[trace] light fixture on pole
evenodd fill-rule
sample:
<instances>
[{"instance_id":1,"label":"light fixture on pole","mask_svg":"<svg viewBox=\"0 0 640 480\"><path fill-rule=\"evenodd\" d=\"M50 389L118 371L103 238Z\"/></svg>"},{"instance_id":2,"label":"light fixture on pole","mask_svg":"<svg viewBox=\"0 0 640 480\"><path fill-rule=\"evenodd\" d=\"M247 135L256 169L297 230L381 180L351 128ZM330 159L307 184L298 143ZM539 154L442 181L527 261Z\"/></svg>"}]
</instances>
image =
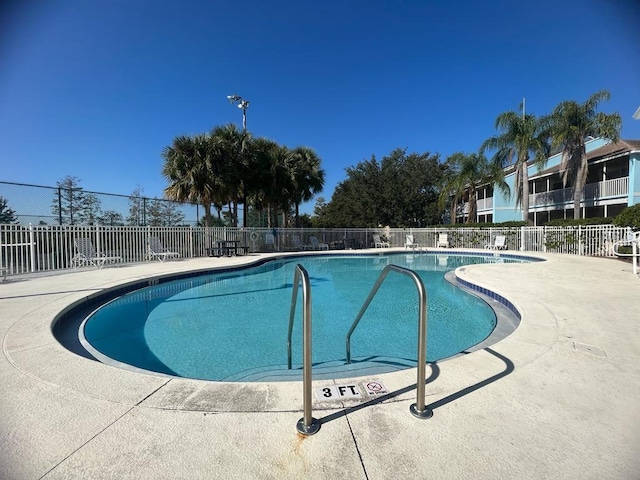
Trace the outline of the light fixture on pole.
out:
<instances>
[{"instance_id":1,"label":"light fixture on pole","mask_svg":"<svg viewBox=\"0 0 640 480\"><path fill-rule=\"evenodd\" d=\"M238 95L228 95L227 97L232 104L237 102L239 108L243 110L243 130L246 131L246 110L249 106L249 102Z\"/></svg>"}]
</instances>

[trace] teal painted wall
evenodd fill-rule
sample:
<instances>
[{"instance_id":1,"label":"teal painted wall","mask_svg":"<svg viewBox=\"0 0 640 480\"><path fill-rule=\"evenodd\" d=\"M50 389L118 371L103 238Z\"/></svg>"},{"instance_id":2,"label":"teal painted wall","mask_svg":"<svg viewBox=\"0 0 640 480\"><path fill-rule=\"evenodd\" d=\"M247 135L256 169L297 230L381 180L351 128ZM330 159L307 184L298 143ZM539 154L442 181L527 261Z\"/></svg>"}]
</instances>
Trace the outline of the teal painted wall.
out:
<instances>
[{"instance_id":1,"label":"teal painted wall","mask_svg":"<svg viewBox=\"0 0 640 480\"><path fill-rule=\"evenodd\" d=\"M509 187L511 194L510 198L503 196L499 190L494 188L493 207L493 215L494 223L497 223L509 221L522 221L522 211L518 206L517 210L515 206L516 201L515 192L515 171L504 178Z\"/></svg>"},{"instance_id":2,"label":"teal painted wall","mask_svg":"<svg viewBox=\"0 0 640 480\"><path fill-rule=\"evenodd\" d=\"M629 183L628 206L640 204L640 152L630 152L629 177Z\"/></svg>"}]
</instances>

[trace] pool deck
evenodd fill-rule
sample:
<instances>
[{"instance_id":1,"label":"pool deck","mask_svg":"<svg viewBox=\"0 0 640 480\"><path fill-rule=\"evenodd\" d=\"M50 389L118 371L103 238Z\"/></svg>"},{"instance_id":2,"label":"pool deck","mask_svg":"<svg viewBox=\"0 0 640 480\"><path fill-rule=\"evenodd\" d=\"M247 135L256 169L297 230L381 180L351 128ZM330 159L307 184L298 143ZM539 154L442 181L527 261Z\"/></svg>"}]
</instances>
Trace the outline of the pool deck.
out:
<instances>
[{"instance_id":1,"label":"pool deck","mask_svg":"<svg viewBox=\"0 0 640 480\"><path fill-rule=\"evenodd\" d=\"M305 438L294 428L302 415L302 384L297 382L263 383L220 383L170 378L122 370L73 354L61 346L51 334L51 322L63 308L101 289L142 278L187 270L226 266L256 260L258 256L169 261L54 274L10 277L0 287L0 330L3 340L0 368L0 479L317 479L564 479L587 478L625 479L640 478L640 279L631 272L631 263L613 259L537 254L548 261L528 264L473 265L457 271L461 278L504 295L520 309L523 321L512 335L490 347L427 367L426 403L435 412L430 420L415 419L408 411L416 396L416 369L370 377L314 382L314 387L355 384L379 379L390 393L368 401L348 400L314 404L314 416L322 421L319 433Z\"/></svg>"}]
</instances>

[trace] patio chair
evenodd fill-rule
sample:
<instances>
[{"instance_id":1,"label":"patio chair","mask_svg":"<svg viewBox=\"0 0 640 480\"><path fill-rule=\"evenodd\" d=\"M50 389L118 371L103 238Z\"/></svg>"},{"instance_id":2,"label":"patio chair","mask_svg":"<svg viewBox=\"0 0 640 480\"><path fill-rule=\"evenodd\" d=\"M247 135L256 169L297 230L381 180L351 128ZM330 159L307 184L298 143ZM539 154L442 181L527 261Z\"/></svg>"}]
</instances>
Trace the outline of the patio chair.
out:
<instances>
[{"instance_id":1,"label":"patio chair","mask_svg":"<svg viewBox=\"0 0 640 480\"><path fill-rule=\"evenodd\" d=\"M500 236L500 235L495 237L494 244L491 244L485 245L485 249L496 250L506 250L507 248L506 241L506 237L504 236Z\"/></svg>"},{"instance_id":2,"label":"patio chair","mask_svg":"<svg viewBox=\"0 0 640 480\"><path fill-rule=\"evenodd\" d=\"M115 263L123 260L121 256L108 256L105 254L98 254L90 238L78 238L73 240L77 251L76 255L72 258L71 263L74 268L91 265L99 269L103 267L107 263Z\"/></svg>"},{"instance_id":3,"label":"patio chair","mask_svg":"<svg viewBox=\"0 0 640 480\"><path fill-rule=\"evenodd\" d=\"M163 262L168 258L179 258L180 254L177 252L171 251L163 246L159 238L154 236L148 237L147 252L147 258L149 261L155 258L161 262Z\"/></svg>"},{"instance_id":4,"label":"patio chair","mask_svg":"<svg viewBox=\"0 0 640 480\"><path fill-rule=\"evenodd\" d=\"M420 249L421 247L420 243L416 241L415 240L413 235L409 234L406 237L405 244L405 248L410 248L414 250L416 249Z\"/></svg>"},{"instance_id":5,"label":"patio chair","mask_svg":"<svg viewBox=\"0 0 640 480\"><path fill-rule=\"evenodd\" d=\"M299 235L294 234L293 236L292 234L292 246L293 250L301 250L305 249L305 247L302 243L300 238Z\"/></svg>"},{"instance_id":6,"label":"patio chair","mask_svg":"<svg viewBox=\"0 0 640 480\"><path fill-rule=\"evenodd\" d=\"M388 248L390 247L390 243L386 241L382 241L380 235L373 235L373 242L374 248L381 248L385 247Z\"/></svg>"},{"instance_id":7,"label":"patio chair","mask_svg":"<svg viewBox=\"0 0 640 480\"><path fill-rule=\"evenodd\" d=\"M317 238L318 237L312 236L309 239L311 243L311 248L315 250L329 250L329 245L325 243L320 243Z\"/></svg>"},{"instance_id":8,"label":"patio chair","mask_svg":"<svg viewBox=\"0 0 640 480\"><path fill-rule=\"evenodd\" d=\"M449 248L448 236L449 235L445 233L441 233L439 234L438 235L438 239L436 245L437 248L443 247L444 248Z\"/></svg>"}]
</instances>

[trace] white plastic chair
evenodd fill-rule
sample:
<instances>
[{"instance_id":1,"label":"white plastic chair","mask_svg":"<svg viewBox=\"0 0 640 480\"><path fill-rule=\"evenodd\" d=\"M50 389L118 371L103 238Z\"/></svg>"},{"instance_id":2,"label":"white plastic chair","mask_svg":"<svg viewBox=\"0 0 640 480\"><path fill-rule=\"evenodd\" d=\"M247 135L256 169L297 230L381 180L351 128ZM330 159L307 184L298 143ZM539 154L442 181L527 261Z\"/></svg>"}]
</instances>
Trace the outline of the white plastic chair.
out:
<instances>
[{"instance_id":1,"label":"white plastic chair","mask_svg":"<svg viewBox=\"0 0 640 480\"><path fill-rule=\"evenodd\" d=\"M414 236L410 234L409 233L406 237L405 244L405 248L419 249L421 246L419 242L415 241Z\"/></svg>"},{"instance_id":2,"label":"white plastic chair","mask_svg":"<svg viewBox=\"0 0 640 480\"><path fill-rule=\"evenodd\" d=\"M329 250L329 245L325 243L320 243L317 238L318 237L312 236L309 239L311 243L311 248L315 250Z\"/></svg>"},{"instance_id":3,"label":"white plastic chair","mask_svg":"<svg viewBox=\"0 0 640 480\"><path fill-rule=\"evenodd\" d=\"M390 243L385 241L382 241L380 235L373 235L373 239L374 247L377 248L381 248L385 247L388 248L390 247Z\"/></svg>"},{"instance_id":4,"label":"white plastic chair","mask_svg":"<svg viewBox=\"0 0 640 480\"><path fill-rule=\"evenodd\" d=\"M439 235L438 233L438 238L436 246L438 248L442 247L443 248L449 248L448 235L447 233L440 233Z\"/></svg>"},{"instance_id":5,"label":"white plastic chair","mask_svg":"<svg viewBox=\"0 0 640 480\"><path fill-rule=\"evenodd\" d=\"M121 256L108 256L104 254L98 254L90 238L78 238L73 240L77 251L77 252L71 261L73 268L90 265L94 266L100 270L106 263L114 263L123 260Z\"/></svg>"},{"instance_id":6,"label":"white plastic chair","mask_svg":"<svg viewBox=\"0 0 640 480\"><path fill-rule=\"evenodd\" d=\"M177 252L171 251L166 248L164 248L159 238L154 236L148 238L147 253L148 260L156 259L163 263L167 258L179 258L180 254Z\"/></svg>"},{"instance_id":7,"label":"white plastic chair","mask_svg":"<svg viewBox=\"0 0 640 480\"><path fill-rule=\"evenodd\" d=\"M485 245L485 249L496 250L500 250L507 249L506 242L506 237L504 236L496 236L494 242L494 244L491 244Z\"/></svg>"}]
</instances>

